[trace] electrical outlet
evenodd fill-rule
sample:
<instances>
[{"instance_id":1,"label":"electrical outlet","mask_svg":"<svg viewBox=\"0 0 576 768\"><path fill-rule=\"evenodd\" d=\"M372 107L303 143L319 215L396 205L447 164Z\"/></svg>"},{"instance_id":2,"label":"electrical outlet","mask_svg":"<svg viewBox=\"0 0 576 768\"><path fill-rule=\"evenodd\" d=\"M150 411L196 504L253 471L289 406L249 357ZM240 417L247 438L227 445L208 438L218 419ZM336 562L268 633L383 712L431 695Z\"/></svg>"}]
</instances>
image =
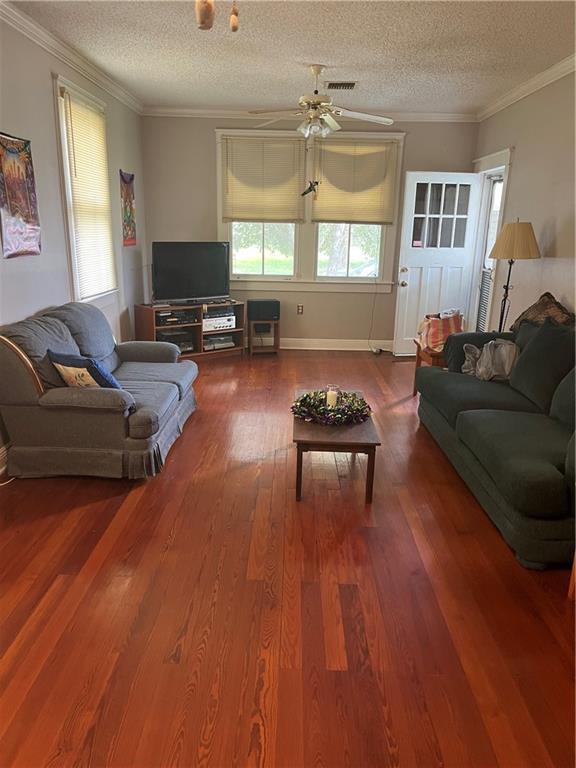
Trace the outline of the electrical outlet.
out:
<instances>
[{"instance_id":1,"label":"electrical outlet","mask_svg":"<svg viewBox=\"0 0 576 768\"><path fill-rule=\"evenodd\" d=\"M297 304L297 313L298 315L302 315L303 313L303 304Z\"/></svg>"}]
</instances>

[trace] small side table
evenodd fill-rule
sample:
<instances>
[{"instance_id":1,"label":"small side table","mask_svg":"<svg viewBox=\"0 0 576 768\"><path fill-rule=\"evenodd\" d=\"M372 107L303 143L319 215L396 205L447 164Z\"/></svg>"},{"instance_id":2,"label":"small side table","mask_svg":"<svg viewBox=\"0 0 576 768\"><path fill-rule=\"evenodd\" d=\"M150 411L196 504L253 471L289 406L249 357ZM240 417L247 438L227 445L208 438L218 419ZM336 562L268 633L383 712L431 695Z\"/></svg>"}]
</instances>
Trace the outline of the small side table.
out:
<instances>
[{"instance_id":1,"label":"small side table","mask_svg":"<svg viewBox=\"0 0 576 768\"><path fill-rule=\"evenodd\" d=\"M248 323L248 345L250 355L268 353L277 353L280 347L280 325L279 320L250 320ZM259 346L254 345L254 337L260 336L255 327L260 325L267 325L271 327L270 333L273 333L273 345Z\"/></svg>"},{"instance_id":2,"label":"small side table","mask_svg":"<svg viewBox=\"0 0 576 768\"><path fill-rule=\"evenodd\" d=\"M423 348L418 339L413 339L416 346L416 355L415 370L413 392L413 396L417 395L416 382L416 372L423 362L432 366L439 367L445 367L445 361L443 357L443 353L432 350L428 348Z\"/></svg>"}]
</instances>

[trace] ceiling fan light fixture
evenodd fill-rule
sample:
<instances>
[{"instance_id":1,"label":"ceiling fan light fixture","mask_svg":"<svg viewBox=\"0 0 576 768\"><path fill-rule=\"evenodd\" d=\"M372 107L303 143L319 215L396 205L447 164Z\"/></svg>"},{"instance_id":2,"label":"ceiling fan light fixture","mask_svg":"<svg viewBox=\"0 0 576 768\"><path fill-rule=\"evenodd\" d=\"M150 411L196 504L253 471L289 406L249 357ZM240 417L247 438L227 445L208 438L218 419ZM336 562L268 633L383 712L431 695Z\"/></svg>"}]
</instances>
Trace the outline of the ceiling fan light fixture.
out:
<instances>
[{"instance_id":1,"label":"ceiling fan light fixture","mask_svg":"<svg viewBox=\"0 0 576 768\"><path fill-rule=\"evenodd\" d=\"M310 124L308 120L306 119L298 126L297 131L301 133L307 139L310 135Z\"/></svg>"}]
</instances>

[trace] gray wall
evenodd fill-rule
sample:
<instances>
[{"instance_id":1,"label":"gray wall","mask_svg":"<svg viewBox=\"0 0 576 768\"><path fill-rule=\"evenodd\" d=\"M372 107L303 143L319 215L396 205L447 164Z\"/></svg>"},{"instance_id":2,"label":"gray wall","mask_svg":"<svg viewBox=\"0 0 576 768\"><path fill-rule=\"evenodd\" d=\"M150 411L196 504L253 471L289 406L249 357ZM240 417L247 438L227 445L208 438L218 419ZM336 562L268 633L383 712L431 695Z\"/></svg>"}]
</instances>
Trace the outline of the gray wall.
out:
<instances>
[{"instance_id":1,"label":"gray wall","mask_svg":"<svg viewBox=\"0 0 576 768\"><path fill-rule=\"evenodd\" d=\"M150 243L155 240L212 240L217 238L216 187L216 128L249 128L250 121L239 121L173 117L144 117L143 122L143 150L145 167L147 235ZM337 339L367 339L371 327L373 296L365 293L321 292L299 291L295 285L291 291L281 284L273 291L233 291L237 299L278 297L282 303L282 338ZM438 171L470 171L475 153L478 125L469 123L396 123L392 130L406 132L403 170ZM391 340L393 336L395 293L377 295L371 339ZM374 125L348 123L346 129L374 131ZM298 316L295 309L298 303L304 304L304 315ZM273 128L293 128L294 124L277 123Z\"/></svg>"},{"instance_id":2,"label":"gray wall","mask_svg":"<svg viewBox=\"0 0 576 768\"><path fill-rule=\"evenodd\" d=\"M536 92L480 123L476 156L482 156L509 147L514 147L504 215L504 222L519 220L532 221L543 259L536 261L517 261L513 268L513 289L511 293L510 322L544 291L550 291L567 306L574 308L575 243L574 220L574 75L569 75ZM496 287L491 326L497 326L498 305L507 266L506 262L499 263L495 283Z\"/></svg>"},{"instance_id":3,"label":"gray wall","mask_svg":"<svg viewBox=\"0 0 576 768\"><path fill-rule=\"evenodd\" d=\"M57 115L51 73L60 74L93 94L107 104L108 158L109 162L114 241L119 275L119 291L113 302L104 308L117 334L125 338L132 336L128 309L143 297L142 246L145 239L143 168L141 149L141 117L6 24L0 22L0 129L6 133L31 140L42 233L42 251L40 255L0 260L0 324L15 321L50 306L72 300L71 292L58 152ZM120 168L136 173L136 192L138 243L136 247L124 249L122 245L120 195L118 172Z\"/></svg>"}]
</instances>

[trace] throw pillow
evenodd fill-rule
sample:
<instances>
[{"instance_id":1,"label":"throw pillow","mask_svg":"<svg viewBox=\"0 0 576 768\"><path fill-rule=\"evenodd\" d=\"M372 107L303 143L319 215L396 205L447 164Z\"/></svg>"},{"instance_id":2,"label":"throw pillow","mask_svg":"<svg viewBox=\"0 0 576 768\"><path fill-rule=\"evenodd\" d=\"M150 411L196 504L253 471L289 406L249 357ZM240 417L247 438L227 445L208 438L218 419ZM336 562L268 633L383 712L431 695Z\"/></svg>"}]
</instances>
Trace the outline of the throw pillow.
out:
<instances>
[{"instance_id":1,"label":"throw pillow","mask_svg":"<svg viewBox=\"0 0 576 768\"><path fill-rule=\"evenodd\" d=\"M566 325L573 324L576 316L559 302L555 298L551 293L545 292L537 301L523 312L515 321L509 330L514 332L518 331L522 322L526 320L538 325L542 325L547 320L551 320L558 325Z\"/></svg>"},{"instance_id":2,"label":"throw pillow","mask_svg":"<svg viewBox=\"0 0 576 768\"><path fill-rule=\"evenodd\" d=\"M551 322L547 322L539 328L537 332L521 353L512 372L510 383L511 387L519 392L540 407L542 411L548 413L553 395L559 383L575 365L574 337L574 327L558 326Z\"/></svg>"},{"instance_id":3,"label":"throw pillow","mask_svg":"<svg viewBox=\"0 0 576 768\"><path fill-rule=\"evenodd\" d=\"M515 344L522 350L523 350L537 332L540 326L532 322L524 320L520 324L519 328L514 339Z\"/></svg>"},{"instance_id":4,"label":"throw pillow","mask_svg":"<svg viewBox=\"0 0 576 768\"><path fill-rule=\"evenodd\" d=\"M97 387L121 389L122 387L112 374L107 371L94 359L80 356L55 353L49 350L48 356L65 384L70 387Z\"/></svg>"}]
</instances>

